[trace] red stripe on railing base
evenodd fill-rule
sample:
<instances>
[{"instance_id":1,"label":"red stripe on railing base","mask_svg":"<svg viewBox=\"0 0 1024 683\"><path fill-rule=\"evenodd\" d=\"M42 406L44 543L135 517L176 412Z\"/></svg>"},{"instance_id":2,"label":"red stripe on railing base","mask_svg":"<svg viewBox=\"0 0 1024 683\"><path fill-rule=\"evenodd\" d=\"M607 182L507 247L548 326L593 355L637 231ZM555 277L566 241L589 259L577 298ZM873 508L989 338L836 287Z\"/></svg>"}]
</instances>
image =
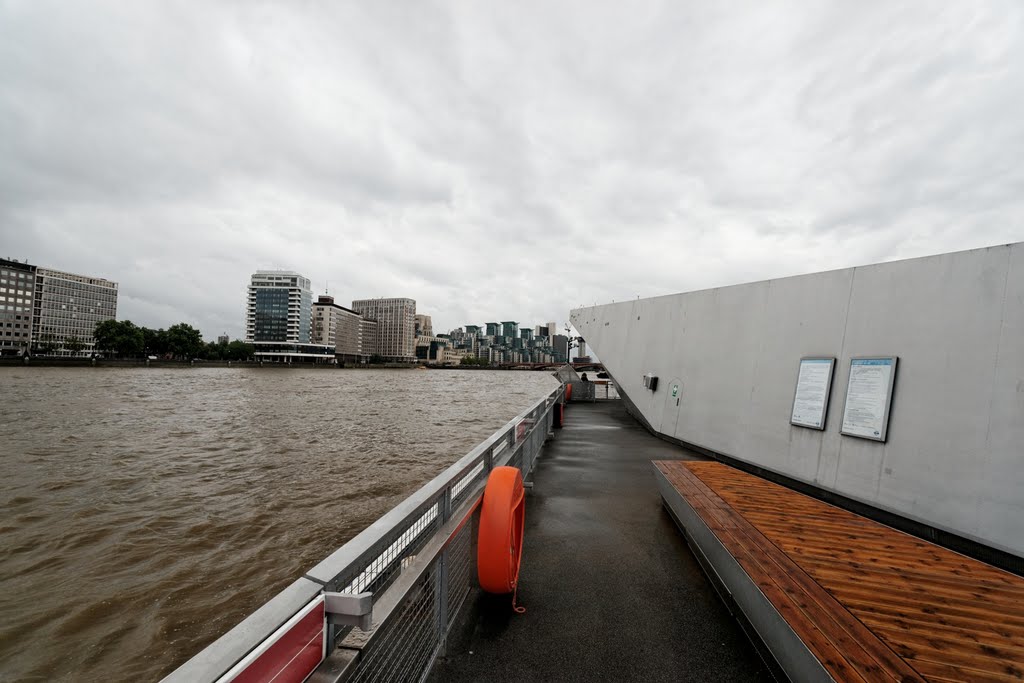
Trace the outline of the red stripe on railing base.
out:
<instances>
[{"instance_id":1,"label":"red stripe on railing base","mask_svg":"<svg viewBox=\"0 0 1024 683\"><path fill-rule=\"evenodd\" d=\"M323 659L326 634L325 606L321 597L313 609L285 629L280 629L267 640L275 640L269 647L249 659L239 671L222 679L226 683L291 683L300 683L312 673Z\"/></svg>"}]
</instances>

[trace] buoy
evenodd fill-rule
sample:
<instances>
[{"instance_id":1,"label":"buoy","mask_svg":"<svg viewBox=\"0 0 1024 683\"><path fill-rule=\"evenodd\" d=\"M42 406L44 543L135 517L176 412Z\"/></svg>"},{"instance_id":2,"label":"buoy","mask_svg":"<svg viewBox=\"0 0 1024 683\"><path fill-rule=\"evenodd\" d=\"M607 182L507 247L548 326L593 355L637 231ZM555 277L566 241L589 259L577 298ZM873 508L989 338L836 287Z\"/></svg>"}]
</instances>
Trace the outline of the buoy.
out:
<instances>
[{"instance_id":1,"label":"buoy","mask_svg":"<svg viewBox=\"0 0 1024 683\"><path fill-rule=\"evenodd\" d=\"M503 466L494 469L489 476L483 497L480 519L478 542L478 576L481 587L486 592L498 594L513 593L517 586L521 556L525 516L525 497L521 473L517 467Z\"/></svg>"},{"instance_id":2,"label":"buoy","mask_svg":"<svg viewBox=\"0 0 1024 683\"><path fill-rule=\"evenodd\" d=\"M571 400L572 392L572 384L566 384L565 397L565 402L569 402Z\"/></svg>"}]
</instances>

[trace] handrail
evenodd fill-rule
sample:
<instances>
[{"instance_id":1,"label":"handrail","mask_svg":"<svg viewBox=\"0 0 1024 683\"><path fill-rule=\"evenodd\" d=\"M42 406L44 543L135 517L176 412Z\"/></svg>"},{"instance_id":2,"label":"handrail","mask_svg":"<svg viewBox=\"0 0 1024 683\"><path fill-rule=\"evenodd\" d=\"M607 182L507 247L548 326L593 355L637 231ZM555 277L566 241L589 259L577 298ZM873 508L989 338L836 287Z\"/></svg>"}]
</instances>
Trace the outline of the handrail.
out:
<instances>
[{"instance_id":1,"label":"handrail","mask_svg":"<svg viewBox=\"0 0 1024 683\"><path fill-rule=\"evenodd\" d=\"M527 475L547 434L551 421L552 406L562 400L563 390L561 386L527 408L345 544L333 552L281 592L164 679L168 683L217 680L252 652L322 592L361 592L374 585L373 605L382 598L400 572L400 563L410 558L418 564L417 574L426 571L452 538L432 539L454 527L449 521L453 512L464 512L483 489L481 477L491 470L496 451L501 451L501 461L521 459L518 464ZM328 624L326 655L330 654L350 629ZM386 603L395 606L405 597L392 592ZM517 427L529 420L529 431L517 435ZM442 587L447 591L445 570L442 563ZM379 619L375 608L373 621L377 627ZM426 557L417 558L416 553L422 551ZM528 443L531 452L525 457Z\"/></svg>"},{"instance_id":2,"label":"handrail","mask_svg":"<svg viewBox=\"0 0 1024 683\"><path fill-rule=\"evenodd\" d=\"M504 438L527 415L549 397L545 397L502 427L460 459L377 520L307 572L304 577L321 584L332 590L338 590L337 580L348 567L367 559L377 550L382 532L399 526L414 519L424 511L450 483L473 468L481 455Z\"/></svg>"}]
</instances>

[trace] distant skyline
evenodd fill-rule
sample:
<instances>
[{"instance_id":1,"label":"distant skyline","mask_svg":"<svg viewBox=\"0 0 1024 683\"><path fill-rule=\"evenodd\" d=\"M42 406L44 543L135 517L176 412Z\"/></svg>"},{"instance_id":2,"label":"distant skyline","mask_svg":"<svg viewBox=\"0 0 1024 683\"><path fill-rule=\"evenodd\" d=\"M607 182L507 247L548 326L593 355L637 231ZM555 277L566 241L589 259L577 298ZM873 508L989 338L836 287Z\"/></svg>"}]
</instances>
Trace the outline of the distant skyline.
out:
<instances>
[{"instance_id":1,"label":"distant skyline","mask_svg":"<svg viewBox=\"0 0 1024 683\"><path fill-rule=\"evenodd\" d=\"M244 336L246 290L251 273L268 267L298 271L342 303L369 297L412 297L438 333L488 318L564 322L570 308L1024 240L1024 5L1014 1L920 3L842 2L471 4L57 2L0 0L0 256L119 282L118 318L155 328L185 321L209 338Z\"/></svg>"}]
</instances>

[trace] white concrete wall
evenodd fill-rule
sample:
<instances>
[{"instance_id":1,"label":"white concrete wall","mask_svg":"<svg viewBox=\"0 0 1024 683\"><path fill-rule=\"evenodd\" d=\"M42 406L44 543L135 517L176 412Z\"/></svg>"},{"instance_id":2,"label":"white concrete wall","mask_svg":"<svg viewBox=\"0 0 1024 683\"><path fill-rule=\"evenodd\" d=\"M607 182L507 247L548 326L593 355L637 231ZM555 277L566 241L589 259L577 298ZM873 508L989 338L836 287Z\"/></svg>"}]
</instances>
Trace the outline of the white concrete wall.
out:
<instances>
[{"instance_id":1,"label":"white concrete wall","mask_svg":"<svg viewBox=\"0 0 1024 683\"><path fill-rule=\"evenodd\" d=\"M571 320L655 430L1019 555L1024 555L1024 242L1011 245L573 310ZM900 357L886 444L839 435L851 356L894 355ZM837 359L825 432L789 425L789 421L800 357L814 355L833 356ZM659 388L653 393L642 388L644 373L659 375ZM681 383L679 407L669 393L673 380Z\"/></svg>"}]
</instances>

